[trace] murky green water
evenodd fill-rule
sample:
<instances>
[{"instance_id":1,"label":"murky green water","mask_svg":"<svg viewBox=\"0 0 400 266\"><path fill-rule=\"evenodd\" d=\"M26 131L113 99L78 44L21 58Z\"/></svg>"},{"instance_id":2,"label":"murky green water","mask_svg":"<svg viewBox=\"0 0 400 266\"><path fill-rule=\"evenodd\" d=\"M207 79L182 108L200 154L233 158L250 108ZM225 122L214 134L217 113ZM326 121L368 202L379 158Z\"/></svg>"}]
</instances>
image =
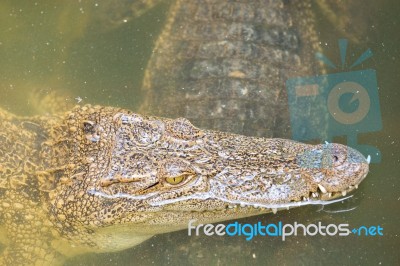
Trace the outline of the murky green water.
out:
<instances>
[{"instance_id":1,"label":"murky green water","mask_svg":"<svg viewBox=\"0 0 400 266\"><path fill-rule=\"evenodd\" d=\"M384 236L312 237L296 236L284 242L277 238L259 236L248 242L242 237L187 237L187 230L156 236L136 247L119 253L107 254L91 254L72 258L66 265L160 265L164 264L205 265L242 265L247 264L264 265L268 264L305 265L333 264L338 265L399 265L400 179L400 133L400 94L398 89L400 62L399 14L400 6L395 0L376 2L371 0L361 4L349 13L354 16L353 31L359 42L350 42L349 52L356 57L369 47L375 55L361 65L360 69L374 68L377 74L383 124L383 131L359 135L360 142L376 146L382 151L382 162L372 166L367 179L362 183L351 201L327 208L330 212L318 211L320 207L304 207L293 210L244 219L243 223L269 222L298 223L347 223L351 226L382 226ZM152 46L163 26L168 5L161 5L141 17L118 26L111 24L111 19L97 1L8 1L2 0L0 6L0 106L18 114L34 113L36 106L30 95L33 90L40 90L45 93L54 90L65 91L73 102L82 99L82 103L93 103L126 107L134 110L139 106L142 94L140 88L145 67L152 50ZM318 19L321 42L325 44L325 54L339 62L337 39L343 38L343 32L327 21L320 13ZM364 27L356 28L364 17L367 21ZM350 212L336 212L350 207L358 207Z\"/></svg>"}]
</instances>

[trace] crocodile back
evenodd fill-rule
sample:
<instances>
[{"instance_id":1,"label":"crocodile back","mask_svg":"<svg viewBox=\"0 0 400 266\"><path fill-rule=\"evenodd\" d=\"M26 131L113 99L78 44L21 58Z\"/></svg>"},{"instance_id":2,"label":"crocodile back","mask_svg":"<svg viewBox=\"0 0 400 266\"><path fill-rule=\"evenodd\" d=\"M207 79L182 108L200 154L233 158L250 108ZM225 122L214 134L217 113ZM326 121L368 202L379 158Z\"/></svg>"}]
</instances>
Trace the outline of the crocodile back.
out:
<instances>
[{"instance_id":1,"label":"crocodile back","mask_svg":"<svg viewBox=\"0 0 400 266\"><path fill-rule=\"evenodd\" d=\"M143 88L145 92L145 100L141 108L141 112L159 116L176 117L185 116L197 127L233 132L246 135L270 137L290 137L289 115L285 82L290 77L314 75L319 70L314 61L314 54L318 47L310 4L306 1L274 1L270 0L236 1L203 0L189 1L177 0L171 7L166 24L158 40L146 70Z\"/></svg>"}]
</instances>

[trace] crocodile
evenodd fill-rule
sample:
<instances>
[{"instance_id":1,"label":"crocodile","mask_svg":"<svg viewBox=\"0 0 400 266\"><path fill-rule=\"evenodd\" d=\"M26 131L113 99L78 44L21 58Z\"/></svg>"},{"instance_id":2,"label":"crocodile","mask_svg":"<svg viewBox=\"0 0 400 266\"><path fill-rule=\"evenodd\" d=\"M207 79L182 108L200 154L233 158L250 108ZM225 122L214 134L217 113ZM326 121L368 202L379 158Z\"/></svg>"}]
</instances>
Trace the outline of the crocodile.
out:
<instances>
[{"instance_id":1,"label":"crocodile","mask_svg":"<svg viewBox=\"0 0 400 266\"><path fill-rule=\"evenodd\" d=\"M368 171L368 161L357 151L340 144L305 144L285 139L252 137L223 132L197 129L185 118L172 119L140 115L120 108L84 105L76 107L64 115L49 117L17 117L4 111L0 111L0 170L1 174L0 201L2 239L6 246L0 261L2 265L61 265L66 258L86 252L112 252L132 247L154 235L186 228L189 221L194 219L200 223L209 223L250 216L308 204L323 204L328 200L340 197L354 190L365 177Z\"/></svg>"},{"instance_id":2,"label":"crocodile","mask_svg":"<svg viewBox=\"0 0 400 266\"><path fill-rule=\"evenodd\" d=\"M157 234L184 229L193 218L200 223L210 223L251 216L309 204L326 204L337 200L357 188L368 172L368 160L355 150L339 144L305 144L286 139L261 137L288 137L290 132L286 97L283 83L289 76L314 74L311 59L318 48L309 4L304 1L294 4L288 1L226 1L178 1L173 1L165 28L159 38L145 74L143 89L147 96L140 111L158 116L141 115L119 108L84 105L61 115L21 117L0 109L0 240L4 245L0 260L0 265L61 265L67 258L89 252L114 252L134 246ZM323 111L323 106L315 105L304 113ZM326 121L316 121L324 131Z\"/></svg>"}]
</instances>

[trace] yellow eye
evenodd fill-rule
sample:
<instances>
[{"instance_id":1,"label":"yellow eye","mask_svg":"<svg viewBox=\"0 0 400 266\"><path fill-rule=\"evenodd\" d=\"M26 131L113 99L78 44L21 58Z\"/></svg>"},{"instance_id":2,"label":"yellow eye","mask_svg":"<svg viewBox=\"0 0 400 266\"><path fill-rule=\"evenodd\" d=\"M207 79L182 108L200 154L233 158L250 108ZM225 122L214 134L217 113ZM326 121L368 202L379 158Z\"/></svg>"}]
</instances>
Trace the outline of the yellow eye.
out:
<instances>
[{"instance_id":1,"label":"yellow eye","mask_svg":"<svg viewBox=\"0 0 400 266\"><path fill-rule=\"evenodd\" d=\"M166 182L172 185L176 185L181 183L184 179L187 176L183 175L179 175L181 176L169 177L167 177L165 178Z\"/></svg>"}]
</instances>

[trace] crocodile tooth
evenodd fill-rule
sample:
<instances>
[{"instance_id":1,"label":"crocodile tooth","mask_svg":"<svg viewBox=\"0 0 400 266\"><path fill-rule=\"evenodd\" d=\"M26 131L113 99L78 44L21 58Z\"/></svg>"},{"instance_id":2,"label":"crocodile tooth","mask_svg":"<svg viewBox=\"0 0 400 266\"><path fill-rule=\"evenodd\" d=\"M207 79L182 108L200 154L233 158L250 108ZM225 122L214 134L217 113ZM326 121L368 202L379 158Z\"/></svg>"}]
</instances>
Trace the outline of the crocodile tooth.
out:
<instances>
[{"instance_id":1,"label":"crocodile tooth","mask_svg":"<svg viewBox=\"0 0 400 266\"><path fill-rule=\"evenodd\" d=\"M341 192L342 196L346 196L347 192L345 190Z\"/></svg>"},{"instance_id":2,"label":"crocodile tooth","mask_svg":"<svg viewBox=\"0 0 400 266\"><path fill-rule=\"evenodd\" d=\"M278 213L277 212L277 208L273 208L271 209L274 214Z\"/></svg>"},{"instance_id":3,"label":"crocodile tooth","mask_svg":"<svg viewBox=\"0 0 400 266\"><path fill-rule=\"evenodd\" d=\"M245 207L246 205L244 203L240 203L240 207Z\"/></svg>"},{"instance_id":4,"label":"crocodile tooth","mask_svg":"<svg viewBox=\"0 0 400 266\"><path fill-rule=\"evenodd\" d=\"M355 185L355 188L358 189L358 185Z\"/></svg>"},{"instance_id":5,"label":"crocodile tooth","mask_svg":"<svg viewBox=\"0 0 400 266\"><path fill-rule=\"evenodd\" d=\"M318 186L322 193L327 193L327 191L322 185L318 184Z\"/></svg>"},{"instance_id":6,"label":"crocodile tooth","mask_svg":"<svg viewBox=\"0 0 400 266\"><path fill-rule=\"evenodd\" d=\"M234 206L230 205L227 207L230 209L234 208Z\"/></svg>"},{"instance_id":7,"label":"crocodile tooth","mask_svg":"<svg viewBox=\"0 0 400 266\"><path fill-rule=\"evenodd\" d=\"M366 159L368 163L369 164L370 164L371 158L371 157L372 156L368 155L367 159Z\"/></svg>"},{"instance_id":8,"label":"crocodile tooth","mask_svg":"<svg viewBox=\"0 0 400 266\"><path fill-rule=\"evenodd\" d=\"M328 193L328 194L329 199L332 195L332 193Z\"/></svg>"},{"instance_id":9,"label":"crocodile tooth","mask_svg":"<svg viewBox=\"0 0 400 266\"><path fill-rule=\"evenodd\" d=\"M289 206L285 207L288 209L286 210L289 210Z\"/></svg>"}]
</instances>

